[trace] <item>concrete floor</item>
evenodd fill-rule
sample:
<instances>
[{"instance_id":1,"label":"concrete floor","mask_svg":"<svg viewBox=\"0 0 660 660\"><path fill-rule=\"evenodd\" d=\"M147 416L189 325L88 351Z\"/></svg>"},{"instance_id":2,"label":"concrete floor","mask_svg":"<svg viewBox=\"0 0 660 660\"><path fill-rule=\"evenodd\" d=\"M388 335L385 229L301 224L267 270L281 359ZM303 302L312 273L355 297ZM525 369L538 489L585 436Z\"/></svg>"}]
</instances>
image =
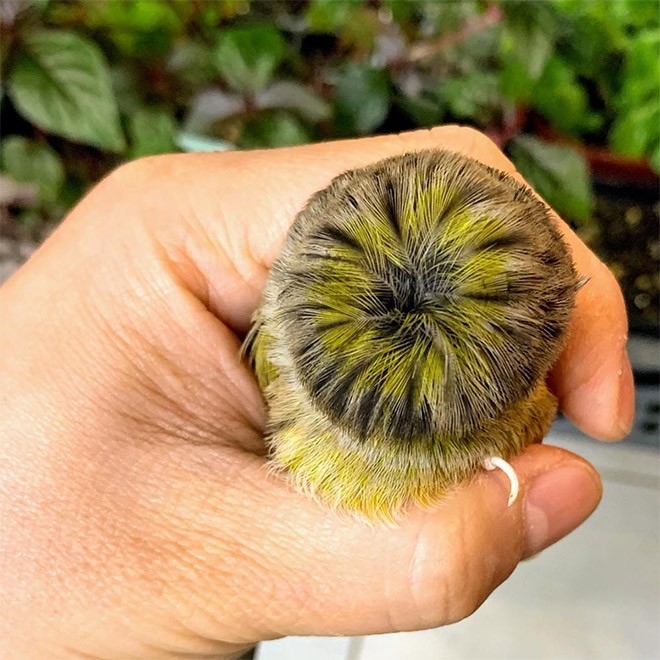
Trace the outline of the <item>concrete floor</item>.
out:
<instances>
[{"instance_id":1,"label":"concrete floor","mask_svg":"<svg viewBox=\"0 0 660 660\"><path fill-rule=\"evenodd\" d=\"M558 421L545 443L562 446L584 456L600 470L605 485L601 506L581 528L537 557L521 565L472 617L452 626L416 633L404 633L356 638L290 638L261 644L256 654L257 660L501 660L657 660L660 656L660 460L657 435L657 388L638 388L638 422L630 443L604 444L584 438L565 421Z\"/></svg>"}]
</instances>

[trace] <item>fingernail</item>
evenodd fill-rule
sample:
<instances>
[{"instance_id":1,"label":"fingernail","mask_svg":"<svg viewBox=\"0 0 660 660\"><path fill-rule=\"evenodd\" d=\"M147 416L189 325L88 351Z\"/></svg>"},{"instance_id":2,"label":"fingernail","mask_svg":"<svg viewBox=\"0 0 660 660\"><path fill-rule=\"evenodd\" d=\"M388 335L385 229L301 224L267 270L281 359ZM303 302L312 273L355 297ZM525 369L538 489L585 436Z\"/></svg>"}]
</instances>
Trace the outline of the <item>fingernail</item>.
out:
<instances>
[{"instance_id":1,"label":"fingernail","mask_svg":"<svg viewBox=\"0 0 660 660\"><path fill-rule=\"evenodd\" d=\"M621 364L618 374L619 380L617 417L616 428L618 437L622 438L629 434L633 426L635 409L634 382L632 370L627 352L624 348Z\"/></svg>"},{"instance_id":2,"label":"fingernail","mask_svg":"<svg viewBox=\"0 0 660 660\"><path fill-rule=\"evenodd\" d=\"M601 493L600 479L595 471L583 463L574 463L569 466L561 467L538 476L532 483L525 500L525 548L523 556L528 557L537 553L551 545L581 524L594 510L600 501Z\"/></svg>"}]
</instances>

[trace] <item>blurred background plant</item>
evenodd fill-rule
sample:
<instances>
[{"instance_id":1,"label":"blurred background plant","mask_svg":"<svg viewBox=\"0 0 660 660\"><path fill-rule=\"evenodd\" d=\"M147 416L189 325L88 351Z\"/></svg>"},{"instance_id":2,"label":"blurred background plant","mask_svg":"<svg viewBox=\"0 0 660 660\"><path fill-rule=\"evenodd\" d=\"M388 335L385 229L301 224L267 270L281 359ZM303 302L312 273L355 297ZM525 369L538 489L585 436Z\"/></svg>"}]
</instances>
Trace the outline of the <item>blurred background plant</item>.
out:
<instances>
[{"instance_id":1,"label":"blurred background plant","mask_svg":"<svg viewBox=\"0 0 660 660\"><path fill-rule=\"evenodd\" d=\"M2 231L41 236L97 180L125 159L168 152L276 147L328 139L391 132L451 122L468 123L484 130L510 155L521 172L609 264L624 286L634 326L657 329L658 303L658 226L657 173L660 169L660 38L657 0L552 0L533 2L394 0L225 0L216 2L200 0L3 0L1 10Z\"/></svg>"}]
</instances>

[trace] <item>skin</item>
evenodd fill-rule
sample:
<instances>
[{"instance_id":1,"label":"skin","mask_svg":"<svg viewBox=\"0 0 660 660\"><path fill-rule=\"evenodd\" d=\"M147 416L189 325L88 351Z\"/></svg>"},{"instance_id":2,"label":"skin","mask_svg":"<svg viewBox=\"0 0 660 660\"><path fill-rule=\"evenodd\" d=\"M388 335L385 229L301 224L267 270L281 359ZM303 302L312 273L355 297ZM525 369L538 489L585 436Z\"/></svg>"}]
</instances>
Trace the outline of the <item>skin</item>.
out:
<instances>
[{"instance_id":1,"label":"skin","mask_svg":"<svg viewBox=\"0 0 660 660\"><path fill-rule=\"evenodd\" d=\"M236 355L288 226L309 196L344 170L410 150L439 147L458 151L513 174L513 166L488 139L473 130L452 126L406 134L270 151L156 157L125 165L99 184L75 209L39 252L2 287L0 497L0 602L7 604L0 622L0 658L102 658L233 657L258 640L291 634L362 634L431 627L459 620L474 611L523 559L550 545L583 521L597 505L602 488L596 471L576 455L553 447L533 445L512 462L521 480L521 497L507 509L508 482L502 473L484 472L432 511L413 510L398 528L374 528L335 513L294 491L264 468L262 432L266 415L257 384ZM550 380L563 410L587 433L607 440L623 437L633 417L633 384L625 352L626 318L620 290L609 272L557 217L557 223L572 248L577 271L592 281L580 290L566 346Z\"/></svg>"}]
</instances>

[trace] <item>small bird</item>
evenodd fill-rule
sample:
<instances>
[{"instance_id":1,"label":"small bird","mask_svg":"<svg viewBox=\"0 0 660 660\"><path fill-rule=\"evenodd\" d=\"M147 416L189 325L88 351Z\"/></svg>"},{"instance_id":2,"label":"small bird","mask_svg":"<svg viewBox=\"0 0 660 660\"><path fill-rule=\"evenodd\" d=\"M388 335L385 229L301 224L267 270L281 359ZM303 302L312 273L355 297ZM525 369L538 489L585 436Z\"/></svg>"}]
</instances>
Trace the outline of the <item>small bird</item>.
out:
<instances>
[{"instance_id":1,"label":"small bird","mask_svg":"<svg viewBox=\"0 0 660 660\"><path fill-rule=\"evenodd\" d=\"M395 522L412 502L423 508L432 506L456 486L485 468L501 467L510 475L514 499L517 480L507 461L533 442L541 441L556 414L557 401L544 382L548 371L558 356L574 304L578 282L572 258L546 208L527 187L506 174L464 156L443 150L428 150L394 157L337 176L328 187L314 194L296 218L272 270L244 348L268 404L269 420L266 436L272 466L281 470L294 486L333 507L371 521Z\"/></svg>"}]
</instances>

